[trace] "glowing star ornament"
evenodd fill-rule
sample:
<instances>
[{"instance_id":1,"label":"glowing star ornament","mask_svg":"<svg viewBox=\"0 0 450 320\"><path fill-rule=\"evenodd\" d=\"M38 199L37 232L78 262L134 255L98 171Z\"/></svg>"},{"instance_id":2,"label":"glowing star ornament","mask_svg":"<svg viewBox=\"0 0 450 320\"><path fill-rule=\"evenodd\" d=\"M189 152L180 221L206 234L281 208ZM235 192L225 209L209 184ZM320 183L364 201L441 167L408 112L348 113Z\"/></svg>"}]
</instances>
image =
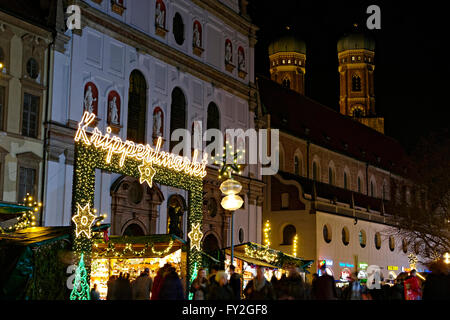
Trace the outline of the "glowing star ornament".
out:
<instances>
[{"instance_id":1,"label":"glowing star ornament","mask_svg":"<svg viewBox=\"0 0 450 320\"><path fill-rule=\"evenodd\" d=\"M191 243L191 251L195 246L199 252L201 249L201 241L203 234L201 230L200 231L201 226L200 223L195 223L197 224L192 224L192 229L188 234L189 239L190 237Z\"/></svg>"},{"instance_id":2,"label":"glowing star ornament","mask_svg":"<svg viewBox=\"0 0 450 320\"><path fill-rule=\"evenodd\" d=\"M76 228L76 237L78 238L82 234L84 234L87 238L91 238L91 227L94 222L96 218L96 216L95 215L91 213L90 206L89 204L82 208L78 203L77 205L77 215L73 216L72 219L75 224Z\"/></svg>"},{"instance_id":3,"label":"glowing star ornament","mask_svg":"<svg viewBox=\"0 0 450 320\"><path fill-rule=\"evenodd\" d=\"M141 164L143 165L138 166L139 171L141 176L140 177L140 182L141 184L145 182L149 185L150 188L152 188L152 180L155 174L156 174L156 170L151 166L153 165L146 163Z\"/></svg>"}]
</instances>

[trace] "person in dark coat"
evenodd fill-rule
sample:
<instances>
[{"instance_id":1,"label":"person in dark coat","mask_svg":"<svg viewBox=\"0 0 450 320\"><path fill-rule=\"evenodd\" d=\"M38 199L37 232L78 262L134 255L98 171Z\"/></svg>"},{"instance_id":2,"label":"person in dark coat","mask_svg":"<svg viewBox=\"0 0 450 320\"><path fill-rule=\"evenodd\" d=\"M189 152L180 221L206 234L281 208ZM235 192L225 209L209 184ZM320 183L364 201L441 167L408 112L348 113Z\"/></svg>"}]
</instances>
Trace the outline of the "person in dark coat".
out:
<instances>
[{"instance_id":1,"label":"person in dark coat","mask_svg":"<svg viewBox=\"0 0 450 320\"><path fill-rule=\"evenodd\" d=\"M425 283L424 283L422 300L450 300L450 278L446 269L445 265L440 261L439 262L435 262L430 265L430 269L431 273L427 275Z\"/></svg>"},{"instance_id":2,"label":"person in dark coat","mask_svg":"<svg viewBox=\"0 0 450 320\"><path fill-rule=\"evenodd\" d=\"M165 264L164 266L159 269L158 268L157 274L154 279L152 289L151 296L151 300L159 300L159 293L164 279L164 274L169 267L171 267L171 265L169 264Z\"/></svg>"},{"instance_id":3,"label":"person in dark coat","mask_svg":"<svg viewBox=\"0 0 450 320\"><path fill-rule=\"evenodd\" d=\"M174 267L169 267L164 277L159 294L159 300L183 300L185 299L184 295L183 286L179 277Z\"/></svg>"},{"instance_id":4,"label":"person in dark coat","mask_svg":"<svg viewBox=\"0 0 450 320\"><path fill-rule=\"evenodd\" d=\"M117 277L118 276L114 275L110 277L107 283L107 293L106 300L115 300L115 286L117 278Z\"/></svg>"},{"instance_id":5,"label":"person in dark coat","mask_svg":"<svg viewBox=\"0 0 450 320\"><path fill-rule=\"evenodd\" d=\"M235 300L240 300L241 298L241 276L237 273L235 271L235 267L236 266L232 265L230 267L230 286L233 291L235 298Z\"/></svg>"},{"instance_id":6,"label":"person in dark coat","mask_svg":"<svg viewBox=\"0 0 450 320\"><path fill-rule=\"evenodd\" d=\"M97 289L97 284L96 282L90 292L90 296L91 300L100 300L100 294L98 290Z\"/></svg>"},{"instance_id":7,"label":"person in dark coat","mask_svg":"<svg viewBox=\"0 0 450 320\"><path fill-rule=\"evenodd\" d=\"M407 275L408 274L403 272L399 274L395 280L393 285L390 290L390 300L396 301L405 300L404 287L404 283L403 283Z\"/></svg>"},{"instance_id":8,"label":"person in dark coat","mask_svg":"<svg viewBox=\"0 0 450 320\"><path fill-rule=\"evenodd\" d=\"M149 275L149 269L145 268L144 272L141 273L139 277L138 276L132 284L132 288L133 300L149 300L153 282L150 276Z\"/></svg>"},{"instance_id":9,"label":"person in dark coat","mask_svg":"<svg viewBox=\"0 0 450 320\"><path fill-rule=\"evenodd\" d=\"M321 270L322 274L316 281L315 286L315 299L320 300L337 300L337 295L335 281L333 277L326 272L326 267L327 266L323 265L320 270Z\"/></svg>"},{"instance_id":10,"label":"person in dark coat","mask_svg":"<svg viewBox=\"0 0 450 320\"><path fill-rule=\"evenodd\" d=\"M116 300L132 300L132 292L131 285L129 279L129 274L124 275L122 273L116 281L115 288L115 292Z\"/></svg>"},{"instance_id":11,"label":"person in dark coat","mask_svg":"<svg viewBox=\"0 0 450 320\"><path fill-rule=\"evenodd\" d=\"M317 283L317 281L319 277L317 273L315 273L312 275L311 288L311 299L316 299Z\"/></svg>"},{"instance_id":12,"label":"person in dark coat","mask_svg":"<svg viewBox=\"0 0 450 320\"><path fill-rule=\"evenodd\" d=\"M211 285L210 292L208 296L208 300L235 300L235 295L232 289L228 284L227 275L225 271L218 271L216 274L215 278L215 282Z\"/></svg>"},{"instance_id":13,"label":"person in dark coat","mask_svg":"<svg viewBox=\"0 0 450 320\"><path fill-rule=\"evenodd\" d=\"M281 280L278 289L277 295L277 299L282 300L305 300L309 299L309 289L303 280L298 270L295 266L289 266L286 268L289 272L289 275Z\"/></svg>"},{"instance_id":14,"label":"person in dark coat","mask_svg":"<svg viewBox=\"0 0 450 320\"><path fill-rule=\"evenodd\" d=\"M256 277L249 281L244 291L244 294L247 300L275 300L275 294L272 286L270 282L265 279L264 272L264 268L260 266L257 266L257 273Z\"/></svg>"}]
</instances>

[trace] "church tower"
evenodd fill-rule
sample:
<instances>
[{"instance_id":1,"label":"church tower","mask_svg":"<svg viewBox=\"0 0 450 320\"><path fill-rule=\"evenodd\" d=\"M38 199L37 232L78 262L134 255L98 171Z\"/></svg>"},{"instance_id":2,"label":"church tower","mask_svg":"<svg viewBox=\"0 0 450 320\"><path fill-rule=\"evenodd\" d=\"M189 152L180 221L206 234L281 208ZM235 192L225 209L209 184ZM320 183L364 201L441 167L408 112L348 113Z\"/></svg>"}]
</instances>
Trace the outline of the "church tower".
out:
<instances>
[{"instance_id":1,"label":"church tower","mask_svg":"<svg viewBox=\"0 0 450 320\"><path fill-rule=\"evenodd\" d=\"M305 90L305 74L306 52L306 44L300 40L291 35L286 35L275 41L270 44L268 49L270 64L270 69L271 79L276 82L299 93L304 94Z\"/></svg>"},{"instance_id":2,"label":"church tower","mask_svg":"<svg viewBox=\"0 0 450 320\"><path fill-rule=\"evenodd\" d=\"M384 118L377 117L375 109L374 78L374 69L375 41L368 36L361 33L352 33L345 36L338 41L337 46L339 65L338 69L340 74L340 97L339 104L341 113L350 117L384 134Z\"/></svg>"}]
</instances>

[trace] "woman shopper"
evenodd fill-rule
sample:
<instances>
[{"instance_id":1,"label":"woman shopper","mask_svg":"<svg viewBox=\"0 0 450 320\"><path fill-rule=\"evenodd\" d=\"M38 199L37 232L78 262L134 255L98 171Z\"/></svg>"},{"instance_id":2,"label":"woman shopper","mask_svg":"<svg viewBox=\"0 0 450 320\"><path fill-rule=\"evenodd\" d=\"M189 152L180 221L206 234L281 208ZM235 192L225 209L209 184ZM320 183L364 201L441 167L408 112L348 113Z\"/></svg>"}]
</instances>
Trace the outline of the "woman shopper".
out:
<instances>
[{"instance_id":1,"label":"woman shopper","mask_svg":"<svg viewBox=\"0 0 450 320\"><path fill-rule=\"evenodd\" d=\"M206 276L206 269L202 268L201 267L198 271L197 277L195 279L192 283L190 290L190 292L194 294L193 299L194 300L205 300L206 298L206 294L207 290L208 280Z\"/></svg>"},{"instance_id":2,"label":"woman shopper","mask_svg":"<svg viewBox=\"0 0 450 320\"><path fill-rule=\"evenodd\" d=\"M229 285L228 286L228 281L226 272L222 270L217 272L215 278L215 283L212 284L210 290L209 297L208 295L208 300L234 300L235 296L233 291Z\"/></svg>"}]
</instances>

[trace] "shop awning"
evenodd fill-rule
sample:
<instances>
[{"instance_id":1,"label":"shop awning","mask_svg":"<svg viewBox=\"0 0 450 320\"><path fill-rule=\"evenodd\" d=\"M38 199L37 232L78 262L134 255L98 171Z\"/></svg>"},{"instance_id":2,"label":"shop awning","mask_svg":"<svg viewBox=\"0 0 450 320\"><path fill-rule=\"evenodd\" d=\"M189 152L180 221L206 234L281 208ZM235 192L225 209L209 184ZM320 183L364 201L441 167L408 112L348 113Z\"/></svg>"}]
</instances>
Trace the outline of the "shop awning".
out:
<instances>
[{"instance_id":1,"label":"shop awning","mask_svg":"<svg viewBox=\"0 0 450 320\"><path fill-rule=\"evenodd\" d=\"M93 257L98 259L103 258L123 258L127 259L136 258L153 258L166 256L182 248L186 243L183 239L171 234L154 234L154 235L131 237L123 236L110 236L108 243L101 239L96 239L92 249Z\"/></svg>"},{"instance_id":2,"label":"shop awning","mask_svg":"<svg viewBox=\"0 0 450 320\"><path fill-rule=\"evenodd\" d=\"M306 260L289 255L277 250L263 246L259 244L251 242L247 242L239 245L234 246L234 253L235 257L245 261L252 264L257 265L263 266L271 268L281 268L288 264L293 264L301 268L304 272L308 272L307 269L313 264L313 260ZM226 248L222 250L224 250L226 254L231 254L231 248Z\"/></svg>"}]
</instances>

